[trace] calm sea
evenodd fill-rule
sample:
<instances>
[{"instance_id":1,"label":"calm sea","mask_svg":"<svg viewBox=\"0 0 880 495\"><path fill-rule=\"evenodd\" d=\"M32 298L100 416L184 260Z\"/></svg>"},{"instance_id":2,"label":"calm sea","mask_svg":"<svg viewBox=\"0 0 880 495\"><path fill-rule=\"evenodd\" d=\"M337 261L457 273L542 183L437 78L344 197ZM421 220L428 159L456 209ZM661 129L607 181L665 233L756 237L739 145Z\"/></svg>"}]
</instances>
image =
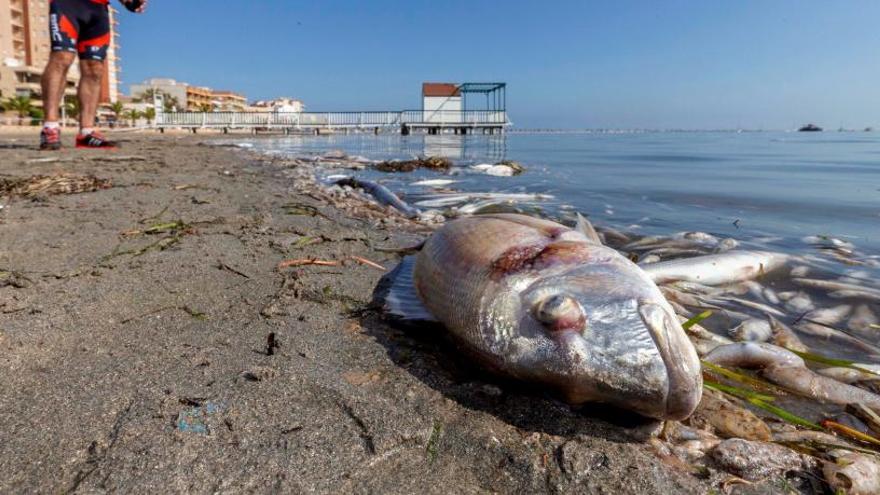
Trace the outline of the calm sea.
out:
<instances>
[{"instance_id":1,"label":"calm sea","mask_svg":"<svg viewBox=\"0 0 880 495\"><path fill-rule=\"evenodd\" d=\"M301 156L336 150L373 159L411 158L417 156L446 156L462 167L449 176L427 171L404 174L389 174L370 171L354 172L358 176L380 181L416 205L450 194L411 184L420 180L444 178L457 181L445 187L463 193L532 193L540 197L518 201L521 207L537 207L554 217L576 209L598 224L641 234L665 234L699 230L784 252L806 252L816 248L803 240L809 236L830 236L851 243L862 258L870 260L880 254L880 133L862 132L797 133L793 132L650 132L646 133L510 134L503 136L383 136L361 135L283 138L253 141L257 147L266 151ZM525 164L527 172L515 177L489 177L466 168L473 164L498 162L504 158Z\"/></svg>"}]
</instances>

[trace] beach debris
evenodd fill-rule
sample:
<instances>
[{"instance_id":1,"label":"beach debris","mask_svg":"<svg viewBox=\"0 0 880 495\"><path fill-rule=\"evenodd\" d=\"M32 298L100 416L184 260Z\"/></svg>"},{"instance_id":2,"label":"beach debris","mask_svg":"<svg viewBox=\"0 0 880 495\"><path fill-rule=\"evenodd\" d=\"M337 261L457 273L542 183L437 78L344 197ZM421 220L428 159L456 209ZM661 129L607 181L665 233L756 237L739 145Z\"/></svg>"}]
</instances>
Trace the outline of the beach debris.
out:
<instances>
[{"instance_id":1,"label":"beach debris","mask_svg":"<svg viewBox=\"0 0 880 495\"><path fill-rule=\"evenodd\" d=\"M50 195L73 194L91 192L111 188L111 182L106 179L101 179L91 175L58 174L50 176L37 175L26 178L0 178L0 195L17 196L29 198L41 195Z\"/></svg>"},{"instance_id":2,"label":"beach debris","mask_svg":"<svg viewBox=\"0 0 880 495\"><path fill-rule=\"evenodd\" d=\"M612 249L592 242L585 233L547 220L515 214L496 214L462 218L446 224L432 235L418 255L405 258L391 276L391 287L385 299L386 312L403 319L441 321L457 342L488 361L483 363L503 374L553 387L567 402L575 404L599 400L657 419L682 419L695 410L702 392L702 377L696 352L662 293L637 266Z\"/></svg>"},{"instance_id":3,"label":"beach debris","mask_svg":"<svg viewBox=\"0 0 880 495\"><path fill-rule=\"evenodd\" d=\"M115 162L138 161L148 161L147 157L142 156L138 155L96 155L89 157L92 161Z\"/></svg>"},{"instance_id":4,"label":"beach debris","mask_svg":"<svg viewBox=\"0 0 880 495\"><path fill-rule=\"evenodd\" d=\"M806 367L803 358L788 350L767 343L737 343L717 347L704 357L705 361L718 365L758 369L764 378L787 389L822 402L838 404L861 403L876 411L880 411L880 396L860 388L845 384L818 374Z\"/></svg>"},{"instance_id":5,"label":"beach debris","mask_svg":"<svg viewBox=\"0 0 880 495\"><path fill-rule=\"evenodd\" d=\"M384 161L374 164L372 168L384 172L411 172L421 168L438 171L447 171L453 167L452 161L444 157L434 156L432 157L423 157L410 160L400 160Z\"/></svg>"},{"instance_id":6,"label":"beach debris","mask_svg":"<svg viewBox=\"0 0 880 495\"><path fill-rule=\"evenodd\" d=\"M19 272L11 270L7 270L0 268L0 288L5 287L12 287L18 289L24 289L33 285L33 280L32 280L23 274Z\"/></svg>"},{"instance_id":7,"label":"beach debris","mask_svg":"<svg viewBox=\"0 0 880 495\"><path fill-rule=\"evenodd\" d=\"M828 453L835 460L823 463L823 472L826 481L835 493L845 493L849 495L875 495L880 493L880 464L876 457L845 450L834 450Z\"/></svg>"},{"instance_id":8,"label":"beach debris","mask_svg":"<svg viewBox=\"0 0 880 495\"><path fill-rule=\"evenodd\" d=\"M154 235L164 233L173 233L177 232L192 233L192 227L181 220L178 220L173 222L165 222L153 224L145 229L135 229L122 232L121 235L125 237L132 237L142 235Z\"/></svg>"},{"instance_id":9,"label":"beach debris","mask_svg":"<svg viewBox=\"0 0 880 495\"><path fill-rule=\"evenodd\" d=\"M371 195L382 205L388 205L393 207L401 212L409 218L417 218L421 214L420 210L409 205L403 201L387 188L377 183L370 181L351 178L337 180L335 184L344 187L360 188Z\"/></svg>"},{"instance_id":10,"label":"beach debris","mask_svg":"<svg viewBox=\"0 0 880 495\"><path fill-rule=\"evenodd\" d=\"M737 438L731 438L721 442L713 449L709 453L712 459L724 470L750 481L758 481L786 471L800 469L809 468L812 463L806 457L787 448L773 443L754 441Z\"/></svg>"},{"instance_id":11,"label":"beach debris","mask_svg":"<svg viewBox=\"0 0 880 495\"><path fill-rule=\"evenodd\" d=\"M74 158L70 157L64 157L53 156L49 157L44 157L29 159L24 162L27 164L42 164L63 162L67 162L74 161Z\"/></svg>"},{"instance_id":12,"label":"beach debris","mask_svg":"<svg viewBox=\"0 0 880 495\"><path fill-rule=\"evenodd\" d=\"M880 434L880 415L868 407L862 404L850 404L846 406L846 411L863 421L868 427L871 430L876 434Z\"/></svg>"},{"instance_id":13,"label":"beach debris","mask_svg":"<svg viewBox=\"0 0 880 495\"><path fill-rule=\"evenodd\" d=\"M265 352L267 356L273 356L281 345L281 344L277 337L275 332L271 332L267 335L266 344L266 350Z\"/></svg>"},{"instance_id":14,"label":"beach debris","mask_svg":"<svg viewBox=\"0 0 880 495\"><path fill-rule=\"evenodd\" d=\"M354 261L359 264L372 267L384 271L387 269L379 264L360 256L355 256L353 255L341 260L323 260L315 258L308 258L285 260L279 263L276 268L281 269L302 266L343 266L344 262L346 259Z\"/></svg>"},{"instance_id":15,"label":"beach debris","mask_svg":"<svg viewBox=\"0 0 880 495\"><path fill-rule=\"evenodd\" d=\"M786 254L762 251L734 251L724 253L707 255L694 258L679 259L648 264L642 267L656 283L666 283L676 281L688 281L712 286L721 285L753 279L764 275L782 267L790 259Z\"/></svg>"},{"instance_id":16,"label":"beach debris","mask_svg":"<svg viewBox=\"0 0 880 495\"><path fill-rule=\"evenodd\" d=\"M827 430L863 443L873 445L876 449L880 444L880 439L874 437L849 426L839 423L830 419L825 419L820 422L821 426Z\"/></svg>"},{"instance_id":17,"label":"beach debris","mask_svg":"<svg viewBox=\"0 0 880 495\"><path fill-rule=\"evenodd\" d=\"M276 268L280 269L294 267L311 265L316 266L340 266L341 262L336 260L322 260L314 258L307 258L303 259L297 259L285 260L279 263Z\"/></svg>"},{"instance_id":18,"label":"beach debris","mask_svg":"<svg viewBox=\"0 0 880 495\"><path fill-rule=\"evenodd\" d=\"M348 258L354 261L363 265L369 266L383 271L387 271L385 267L379 264L360 256L355 256L353 255Z\"/></svg>"},{"instance_id":19,"label":"beach debris","mask_svg":"<svg viewBox=\"0 0 880 495\"><path fill-rule=\"evenodd\" d=\"M178 431L185 433L190 433L204 435L210 435L209 421L210 417L225 410L226 406L222 403L218 402L187 399L180 402L193 407L180 412L175 423Z\"/></svg>"}]
</instances>

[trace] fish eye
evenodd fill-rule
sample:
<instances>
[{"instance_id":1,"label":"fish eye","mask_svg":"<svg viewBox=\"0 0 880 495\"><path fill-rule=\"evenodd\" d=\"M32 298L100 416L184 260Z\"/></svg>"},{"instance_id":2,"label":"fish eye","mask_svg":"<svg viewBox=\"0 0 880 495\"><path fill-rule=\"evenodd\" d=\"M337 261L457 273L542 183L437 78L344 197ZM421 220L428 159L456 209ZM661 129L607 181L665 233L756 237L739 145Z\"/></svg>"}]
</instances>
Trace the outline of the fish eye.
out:
<instances>
[{"instance_id":1,"label":"fish eye","mask_svg":"<svg viewBox=\"0 0 880 495\"><path fill-rule=\"evenodd\" d=\"M579 330L583 329L586 321L586 316L582 306L574 297L563 294L555 294L540 301L533 307L533 314L536 320L542 323L548 330L557 331L572 329Z\"/></svg>"}]
</instances>

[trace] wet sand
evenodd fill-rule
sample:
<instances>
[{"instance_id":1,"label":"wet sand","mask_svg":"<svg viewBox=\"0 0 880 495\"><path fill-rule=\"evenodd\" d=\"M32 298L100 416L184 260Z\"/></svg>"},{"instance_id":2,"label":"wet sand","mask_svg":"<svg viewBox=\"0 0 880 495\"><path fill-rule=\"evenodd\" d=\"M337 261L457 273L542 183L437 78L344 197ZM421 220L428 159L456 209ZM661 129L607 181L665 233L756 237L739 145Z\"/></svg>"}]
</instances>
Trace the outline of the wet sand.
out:
<instances>
[{"instance_id":1,"label":"wet sand","mask_svg":"<svg viewBox=\"0 0 880 495\"><path fill-rule=\"evenodd\" d=\"M34 136L18 133L0 135L0 179L64 173L108 179L113 187L92 192L25 198L0 195L0 354L0 492L157 492L488 493L708 493L730 475L710 468L695 473L658 458L645 440L655 427L628 418L619 426L608 421L619 414L597 408L579 412L534 392L487 377L464 362L434 328L389 326L370 300L383 271L350 259L355 255L392 268L399 258L371 247L413 245L427 230L379 208L350 198L341 209L313 186L308 168L289 160L261 158L241 150L203 144L218 137L119 134L125 148L109 153L74 150L46 153L36 152ZM734 485L738 493L771 493L787 487L786 480L773 478L756 485ZM306 259L345 260L338 266L277 267L282 260Z\"/></svg>"}]
</instances>

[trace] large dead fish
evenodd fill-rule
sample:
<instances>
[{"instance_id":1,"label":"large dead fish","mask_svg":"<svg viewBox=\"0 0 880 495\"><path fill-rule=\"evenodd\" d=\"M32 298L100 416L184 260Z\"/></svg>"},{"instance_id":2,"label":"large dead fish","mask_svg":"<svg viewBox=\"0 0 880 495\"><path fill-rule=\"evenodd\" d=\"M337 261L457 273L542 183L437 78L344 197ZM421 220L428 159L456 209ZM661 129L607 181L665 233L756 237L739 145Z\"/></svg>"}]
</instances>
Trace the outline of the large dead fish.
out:
<instances>
[{"instance_id":1,"label":"large dead fish","mask_svg":"<svg viewBox=\"0 0 880 495\"><path fill-rule=\"evenodd\" d=\"M702 378L697 354L666 299L644 271L614 250L600 244L593 228L581 217L578 230L553 222L515 214L497 214L462 218L445 225L429 238L418 255L405 258L394 273L385 308L391 313L406 319L436 320L442 323L462 348L493 372L554 388L568 403L605 402L657 419L680 419L689 416L701 399Z\"/></svg>"}]
</instances>

